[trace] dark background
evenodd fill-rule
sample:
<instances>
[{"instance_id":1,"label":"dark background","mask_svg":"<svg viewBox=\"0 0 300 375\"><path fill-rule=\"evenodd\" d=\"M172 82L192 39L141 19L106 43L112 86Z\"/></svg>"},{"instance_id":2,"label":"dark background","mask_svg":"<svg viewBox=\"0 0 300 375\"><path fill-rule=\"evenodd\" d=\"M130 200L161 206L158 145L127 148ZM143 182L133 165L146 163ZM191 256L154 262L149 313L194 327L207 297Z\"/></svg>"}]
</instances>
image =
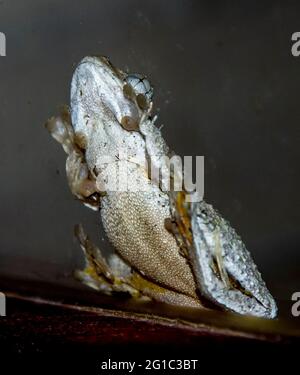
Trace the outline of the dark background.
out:
<instances>
[{"instance_id":1,"label":"dark background","mask_svg":"<svg viewBox=\"0 0 300 375\"><path fill-rule=\"evenodd\" d=\"M74 67L84 55L99 54L108 56L115 65L123 69L146 74L155 86L155 108L159 115L158 124L164 124L163 133L170 146L180 155L205 155L205 196L234 226L245 241L274 296L290 305L291 293L300 290L299 215L299 193L300 59L291 55L291 34L300 30L300 3L288 1L259 2L163 1L129 1L96 0L74 1L2 0L0 4L0 30L7 35L7 57L0 57L0 169L1 179L0 274L66 283L74 269L83 263L81 253L73 238L73 224L82 222L94 240L104 247L108 246L100 227L98 214L87 209L74 200L68 189L65 176L65 156L61 148L48 134L43 125L48 118L57 113L60 105L69 102L69 87Z\"/></svg>"}]
</instances>

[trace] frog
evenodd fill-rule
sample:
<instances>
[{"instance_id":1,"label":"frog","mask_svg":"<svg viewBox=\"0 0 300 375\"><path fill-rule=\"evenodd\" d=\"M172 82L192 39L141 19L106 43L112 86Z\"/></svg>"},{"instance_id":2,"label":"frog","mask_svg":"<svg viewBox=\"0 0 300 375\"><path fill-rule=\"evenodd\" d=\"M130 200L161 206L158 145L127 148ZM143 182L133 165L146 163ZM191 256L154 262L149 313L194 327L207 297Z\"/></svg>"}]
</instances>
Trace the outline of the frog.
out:
<instances>
[{"instance_id":1,"label":"frog","mask_svg":"<svg viewBox=\"0 0 300 375\"><path fill-rule=\"evenodd\" d=\"M61 144L67 155L66 164L66 174L71 193L86 206L99 212L105 233L114 249L107 255L89 239L81 224L75 226L75 233L85 257L85 269L76 271L76 277L89 286L107 295L126 294L138 300L153 300L171 305L202 309L217 309L238 314L271 319L277 317L277 306L249 252L236 232L220 213L203 199L190 199L189 191L170 188L170 179L183 178L183 172L171 170L167 160L176 154L170 149L157 125L157 115L153 115L153 87L145 76L135 73L127 73L114 66L106 56L87 56L80 61L73 74L71 85L70 106L64 106L59 114L49 119L45 125L53 138ZM148 165L161 172L153 179ZM111 186L112 175L122 188Z\"/></svg>"}]
</instances>

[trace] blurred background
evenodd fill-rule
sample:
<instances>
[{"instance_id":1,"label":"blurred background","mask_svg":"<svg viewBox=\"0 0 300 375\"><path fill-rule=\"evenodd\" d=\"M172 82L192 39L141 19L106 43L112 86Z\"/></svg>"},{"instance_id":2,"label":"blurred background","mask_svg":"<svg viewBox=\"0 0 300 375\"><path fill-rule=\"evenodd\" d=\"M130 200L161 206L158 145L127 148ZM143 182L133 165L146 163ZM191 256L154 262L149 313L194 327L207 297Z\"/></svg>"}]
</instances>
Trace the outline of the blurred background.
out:
<instances>
[{"instance_id":1,"label":"blurred background","mask_svg":"<svg viewBox=\"0 0 300 375\"><path fill-rule=\"evenodd\" d=\"M163 134L169 145L180 155L205 155L205 198L228 219L244 240L270 289L280 305L290 308L292 292L300 291L299 212L299 133L300 115L299 95L300 59L291 55L291 35L300 29L299 19L300 3L296 1L232 2L190 1L86 0L82 2L51 0L0 0L0 31L5 33L7 41L7 57L0 57L0 168L1 178L0 275L23 279L50 281L59 284L73 283L75 289L79 284L71 281L73 270L81 266L83 261L80 249L73 237L73 225L81 222L94 241L104 248L109 247L100 224L99 214L87 209L74 199L68 189L65 174L65 156L62 149L48 134L44 127L45 120L58 112L60 106L69 102L70 79L76 65L84 55L96 54L109 56L114 65L126 71L143 73L149 77L155 88L154 109L159 115L158 124L163 124Z\"/></svg>"}]
</instances>

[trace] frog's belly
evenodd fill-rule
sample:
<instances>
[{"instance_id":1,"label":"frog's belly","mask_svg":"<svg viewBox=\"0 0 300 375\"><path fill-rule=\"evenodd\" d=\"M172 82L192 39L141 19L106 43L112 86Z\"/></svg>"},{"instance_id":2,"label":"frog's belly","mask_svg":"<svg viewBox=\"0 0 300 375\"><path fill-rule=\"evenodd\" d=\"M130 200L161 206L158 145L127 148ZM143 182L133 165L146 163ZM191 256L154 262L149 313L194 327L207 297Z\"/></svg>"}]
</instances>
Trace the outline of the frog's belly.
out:
<instances>
[{"instance_id":1,"label":"frog's belly","mask_svg":"<svg viewBox=\"0 0 300 375\"><path fill-rule=\"evenodd\" d=\"M173 235L168 232L164 226L164 219L170 216L168 195L160 191L157 187L154 187L151 192L109 192L103 199L101 205L101 214L105 230L110 240L123 259L129 264L153 281L165 287L196 298L196 288L193 275L186 259L179 254L179 249Z\"/></svg>"}]
</instances>

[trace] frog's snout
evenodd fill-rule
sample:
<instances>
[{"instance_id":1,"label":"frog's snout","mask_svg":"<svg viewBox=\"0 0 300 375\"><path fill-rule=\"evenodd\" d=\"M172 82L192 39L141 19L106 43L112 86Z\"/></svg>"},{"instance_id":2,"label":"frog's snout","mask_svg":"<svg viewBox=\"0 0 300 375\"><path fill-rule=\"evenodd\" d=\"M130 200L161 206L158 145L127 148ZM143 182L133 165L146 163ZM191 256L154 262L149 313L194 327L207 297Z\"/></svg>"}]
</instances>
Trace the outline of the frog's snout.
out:
<instances>
[{"instance_id":1,"label":"frog's snout","mask_svg":"<svg viewBox=\"0 0 300 375\"><path fill-rule=\"evenodd\" d=\"M125 75L115 69L105 58L99 57L88 56L81 61L74 72L71 84L71 113L72 123L76 132L86 133L91 117L106 119L112 122L115 118L121 125L124 118L139 119L139 110L135 102L125 96L123 90Z\"/></svg>"}]
</instances>

